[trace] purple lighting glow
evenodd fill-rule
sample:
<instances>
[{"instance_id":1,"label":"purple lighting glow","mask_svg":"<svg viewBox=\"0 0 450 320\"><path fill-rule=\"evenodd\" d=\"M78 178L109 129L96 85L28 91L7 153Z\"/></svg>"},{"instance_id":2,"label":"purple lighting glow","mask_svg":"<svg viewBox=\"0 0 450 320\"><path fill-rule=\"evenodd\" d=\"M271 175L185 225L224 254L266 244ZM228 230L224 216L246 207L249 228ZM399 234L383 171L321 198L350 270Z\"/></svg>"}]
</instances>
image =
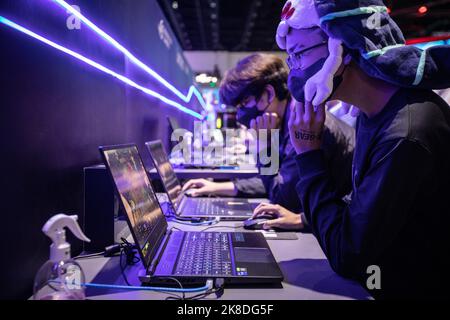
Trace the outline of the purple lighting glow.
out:
<instances>
[{"instance_id":1,"label":"purple lighting glow","mask_svg":"<svg viewBox=\"0 0 450 320\"><path fill-rule=\"evenodd\" d=\"M206 104L202 96L196 87L192 85L191 86L187 95L185 95L156 72L141 61L137 58L127 49L105 32L97 26L91 21L78 11L73 8L73 7L62 0L52 0L69 12L75 16L87 26L96 33L108 42L114 47L121 52L134 64L146 72L167 88L176 95L187 104L189 102L194 94L204 109L206 108Z\"/></svg>"},{"instance_id":2,"label":"purple lighting glow","mask_svg":"<svg viewBox=\"0 0 450 320\"><path fill-rule=\"evenodd\" d=\"M60 45L42 36L37 34L30 30L23 27L4 17L0 16L0 23L8 26L27 35L48 45L73 57L99 70L116 78L124 83L141 91L148 95L156 98L171 106L172 106L183 112L201 120L203 117L198 113L156 92L150 89L144 87L136 83L130 79L113 71L98 63L78 53Z\"/></svg>"}]
</instances>

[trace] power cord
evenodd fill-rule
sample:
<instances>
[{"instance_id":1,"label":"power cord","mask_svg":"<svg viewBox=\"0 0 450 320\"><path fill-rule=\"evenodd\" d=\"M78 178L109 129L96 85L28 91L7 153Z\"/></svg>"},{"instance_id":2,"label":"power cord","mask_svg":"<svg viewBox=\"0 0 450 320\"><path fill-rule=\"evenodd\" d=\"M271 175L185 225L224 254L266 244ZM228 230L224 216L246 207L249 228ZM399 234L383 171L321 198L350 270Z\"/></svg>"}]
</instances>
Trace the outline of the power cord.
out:
<instances>
[{"instance_id":1,"label":"power cord","mask_svg":"<svg viewBox=\"0 0 450 320\"><path fill-rule=\"evenodd\" d=\"M75 260L85 259L97 257L101 256L108 257L112 257L119 253L121 253L120 252L122 248L122 244L116 244L105 247L105 250L101 252L90 254L81 255L73 258Z\"/></svg>"},{"instance_id":2,"label":"power cord","mask_svg":"<svg viewBox=\"0 0 450 320\"><path fill-rule=\"evenodd\" d=\"M204 286L195 288L183 288L157 287L153 287L131 286L113 285L93 283L85 283L81 285L87 288L93 288L114 289L119 290L140 291L152 291L166 293L168 292L173 293L173 292L178 293L195 293L204 291L206 292L210 291L213 287L213 280L209 279Z\"/></svg>"},{"instance_id":3,"label":"power cord","mask_svg":"<svg viewBox=\"0 0 450 320\"><path fill-rule=\"evenodd\" d=\"M216 224L220 222L220 218L216 217L216 218L204 221L197 222L193 222L189 220L185 220L174 217L173 217L167 221L172 221L179 224L195 226L210 225Z\"/></svg>"},{"instance_id":4,"label":"power cord","mask_svg":"<svg viewBox=\"0 0 450 320\"><path fill-rule=\"evenodd\" d=\"M208 280L205 285L206 286L195 288L184 288L181 282L175 278L171 277L163 277L176 282L179 288L163 287L148 287L132 286L126 277L125 270L128 265L134 265L141 261L136 255L136 246L125 239L121 238L122 243L114 246L120 248L120 263L121 273L126 284L126 286L120 285L115 285L92 283L84 283L83 286L87 288L95 288L138 291L136 290L161 292L168 295L167 300L182 300L191 299L197 296L209 295L209 294L213 293L213 280ZM92 257L104 254L104 252L101 252L77 257L78 259ZM199 292L204 292L193 297L186 298L186 293L197 293ZM124 267L123 260L124 256L126 257ZM176 293L181 293L181 296Z\"/></svg>"},{"instance_id":5,"label":"power cord","mask_svg":"<svg viewBox=\"0 0 450 320\"><path fill-rule=\"evenodd\" d=\"M121 243L107 247L101 252L79 256L73 259L80 259L96 257L103 255L106 256L112 256L120 252L120 263L121 273L127 286L92 283L84 283L83 286L87 288L97 288L123 290L133 290L154 291L163 293L169 295L165 300L192 300L201 298L220 291L217 287L217 279L214 285L211 279L206 282L205 286L196 288L184 288L181 282L175 278L171 277L164 277L175 282L176 282L179 288L162 287L146 287L132 286L126 277L125 270L128 265L134 265L140 262L140 259L136 256L137 252L137 248L136 245L131 243L124 238L121 238ZM202 291L202 293L190 297L186 297L186 293L197 293ZM125 266L123 263L124 257L125 255ZM174 226L173 229L180 230ZM181 296L176 293L181 293Z\"/></svg>"},{"instance_id":6,"label":"power cord","mask_svg":"<svg viewBox=\"0 0 450 320\"><path fill-rule=\"evenodd\" d=\"M85 259L97 257L102 256L105 254L105 251L100 252L91 254L82 255L72 258L75 260Z\"/></svg>"},{"instance_id":7,"label":"power cord","mask_svg":"<svg viewBox=\"0 0 450 320\"><path fill-rule=\"evenodd\" d=\"M226 228L237 229L243 227L243 223L242 225L234 226L212 226L205 228L199 231L202 232L203 232L207 230L218 228Z\"/></svg>"},{"instance_id":8,"label":"power cord","mask_svg":"<svg viewBox=\"0 0 450 320\"><path fill-rule=\"evenodd\" d=\"M128 286L132 286L131 285L128 280L126 275L125 272L126 267L130 265L134 265L140 262L140 258L136 256L137 254L137 249L136 245L132 244L125 239L126 238L121 238L122 243L120 245L120 259L119 263L121 271L122 276L125 282ZM122 262L123 260L123 256L124 254L126 258L125 263L125 267Z\"/></svg>"},{"instance_id":9,"label":"power cord","mask_svg":"<svg viewBox=\"0 0 450 320\"><path fill-rule=\"evenodd\" d=\"M224 280L221 278L215 280L213 286L213 280L208 280L205 286L196 288L184 288L181 282L175 278L171 277L164 277L178 284L179 288L161 287L146 287L132 286L126 277L125 270L128 265L134 265L140 262L140 259L136 256L137 252L137 248L136 245L131 243L124 238L121 238L121 243L107 247L101 252L79 256L73 259L78 259L91 258L101 256L112 256L120 251L120 259L119 263L122 276L127 286L90 283L86 283L82 285L87 288L97 288L123 290L133 290L154 291L164 293L168 295L167 300L197 300L205 298L214 293L218 299L223 295L224 287ZM198 293L199 291L200 293L190 297L186 297L186 293ZM123 264L123 256L125 256L125 267ZM179 228L173 227L173 229L182 231ZM209 229L215 227L210 227L203 230ZM175 293L181 293L181 296Z\"/></svg>"},{"instance_id":10,"label":"power cord","mask_svg":"<svg viewBox=\"0 0 450 320\"><path fill-rule=\"evenodd\" d=\"M216 298L220 298L223 295L224 289L223 287L219 288L213 289L207 291L207 292L189 297L185 300L198 300L203 299L207 297L212 294L216 294Z\"/></svg>"},{"instance_id":11,"label":"power cord","mask_svg":"<svg viewBox=\"0 0 450 320\"><path fill-rule=\"evenodd\" d=\"M182 218L177 216L176 211L173 207L172 205L168 204L166 205L164 210L167 221L171 221L180 224L196 226L216 224L220 222L220 218L218 217L212 219L196 218Z\"/></svg>"},{"instance_id":12,"label":"power cord","mask_svg":"<svg viewBox=\"0 0 450 320\"><path fill-rule=\"evenodd\" d=\"M207 297L212 294L216 294L216 298L220 298L223 295L224 291L224 279L222 278L216 278L214 284L214 288L211 288L203 293L199 294L189 297L185 298L183 294L183 298L170 296L165 299L167 300L199 300Z\"/></svg>"},{"instance_id":13,"label":"power cord","mask_svg":"<svg viewBox=\"0 0 450 320\"><path fill-rule=\"evenodd\" d=\"M165 299L168 300L172 300L170 299L179 300L185 300L185 293L184 290L182 293L182 297L181 297L178 295L170 295ZM166 279L172 280L178 284L180 288L181 289L183 290L183 287L182 283L178 280L176 278L170 277L166 277ZM170 293L165 292L168 294Z\"/></svg>"},{"instance_id":14,"label":"power cord","mask_svg":"<svg viewBox=\"0 0 450 320\"><path fill-rule=\"evenodd\" d=\"M131 254L133 250L137 249L135 245L130 243L125 239L121 238L122 243L118 244L115 244L107 247L106 246L104 251L96 253L77 256L72 259L76 260L90 258L101 256L103 255L105 257L110 257L114 256L118 253L120 253L120 251L125 250L128 255L129 253L129 260L130 258L136 255L136 251L133 252L133 255ZM133 263L128 263L131 264L135 264L140 261L138 260Z\"/></svg>"}]
</instances>

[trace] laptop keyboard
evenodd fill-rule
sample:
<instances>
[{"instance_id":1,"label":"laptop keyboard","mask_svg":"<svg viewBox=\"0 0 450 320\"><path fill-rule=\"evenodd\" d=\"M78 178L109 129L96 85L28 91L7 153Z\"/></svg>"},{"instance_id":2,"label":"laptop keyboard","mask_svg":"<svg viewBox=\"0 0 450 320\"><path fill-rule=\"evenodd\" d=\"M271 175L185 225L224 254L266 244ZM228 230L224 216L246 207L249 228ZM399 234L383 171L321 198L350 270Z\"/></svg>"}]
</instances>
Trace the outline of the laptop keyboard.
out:
<instances>
[{"instance_id":1,"label":"laptop keyboard","mask_svg":"<svg viewBox=\"0 0 450 320\"><path fill-rule=\"evenodd\" d=\"M174 274L177 275L211 275L215 276L224 275L233 275L232 267L230 243L229 233L217 232L187 232L180 252L177 265Z\"/></svg>"}]
</instances>

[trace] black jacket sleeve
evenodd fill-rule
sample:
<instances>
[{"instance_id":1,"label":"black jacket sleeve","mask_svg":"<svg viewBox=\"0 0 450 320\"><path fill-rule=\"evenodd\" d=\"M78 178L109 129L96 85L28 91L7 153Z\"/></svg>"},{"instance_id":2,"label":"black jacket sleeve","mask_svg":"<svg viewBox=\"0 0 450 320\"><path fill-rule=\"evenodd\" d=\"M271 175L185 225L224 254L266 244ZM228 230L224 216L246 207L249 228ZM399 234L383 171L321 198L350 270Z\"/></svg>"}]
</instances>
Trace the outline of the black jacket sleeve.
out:
<instances>
[{"instance_id":1,"label":"black jacket sleeve","mask_svg":"<svg viewBox=\"0 0 450 320\"><path fill-rule=\"evenodd\" d=\"M286 146L282 161L281 161L278 173L273 175L261 175L259 176L265 188L268 197L272 202L280 205L295 213L300 213L302 209L301 203L297 193L295 187L299 180L299 177L295 157L295 151L289 141Z\"/></svg>"},{"instance_id":2,"label":"black jacket sleeve","mask_svg":"<svg viewBox=\"0 0 450 320\"><path fill-rule=\"evenodd\" d=\"M329 261L331 266L337 273L347 277L358 279L363 276L368 266L375 263L380 256L400 232L407 221L411 206L414 198L420 196L419 191L426 186L427 179L433 166L432 155L421 145L414 141L403 139L386 142L372 149L368 168L358 185L354 186L351 203L345 204L337 194L328 171L322 150L313 151L297 156L297 162L301 178L297 188L303 204L306 217L312 229Z\"/></svg>"},{"instance_id":3,"label":"black jacket sleeve","mask_svg":"<svg viewBox=\"0 0 450 320\"><path fill-rule=\"evenodd\" d=\"M237 197L254 198L264 198L267 196L264 185L262 181L259 177L255 177L247 179L237 179L233 182L237 190Z\"/></svg>"}]
</instances>

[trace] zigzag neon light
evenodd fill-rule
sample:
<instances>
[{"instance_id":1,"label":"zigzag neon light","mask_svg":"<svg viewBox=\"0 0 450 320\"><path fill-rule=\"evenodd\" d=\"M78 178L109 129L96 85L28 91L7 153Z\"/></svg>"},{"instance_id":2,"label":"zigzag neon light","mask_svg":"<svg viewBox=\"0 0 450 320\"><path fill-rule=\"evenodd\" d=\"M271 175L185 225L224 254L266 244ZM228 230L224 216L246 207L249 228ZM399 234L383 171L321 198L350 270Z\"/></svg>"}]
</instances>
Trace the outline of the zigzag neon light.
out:
<instances>
[{"instance_id":1,"label":"zigzag neon light","mask_svg":"<svg viewBox=\"0 0 450 320\"><path fill-rule=\"evenodd\" d=\"M174 107L181 111L186 113L199 119L203 119L202 115L154 91L138 84L126 77L117 73L94 61L80 54L58 44L42 36L37 34L30 30L25 28L2 16L0 16L0 23L4 24L31 37L44 43L77 59L99 70L116 78L124 83L133 87L143 92L164 102L169 105Z\"/></svg>"},{"instance_id":2,"label":"zigzag neon light","mask_svg":"<svg viewBox=\"0 0 450 320\"><path fill-rule=\"evenodd\" d=\"M198 89L194 86L192 84L187 95L185 95L156 72L141 61L137 58L127 49L105 32L97 26L91 21L64 1L62 0L52 0L78 18L86 25L96 33L112 45L121 52L134 64L146 72L157 80L176 95L187 104L189 102L194 94L204 109L206 109L206 104Z\"/></svg>"}]
</instances>

